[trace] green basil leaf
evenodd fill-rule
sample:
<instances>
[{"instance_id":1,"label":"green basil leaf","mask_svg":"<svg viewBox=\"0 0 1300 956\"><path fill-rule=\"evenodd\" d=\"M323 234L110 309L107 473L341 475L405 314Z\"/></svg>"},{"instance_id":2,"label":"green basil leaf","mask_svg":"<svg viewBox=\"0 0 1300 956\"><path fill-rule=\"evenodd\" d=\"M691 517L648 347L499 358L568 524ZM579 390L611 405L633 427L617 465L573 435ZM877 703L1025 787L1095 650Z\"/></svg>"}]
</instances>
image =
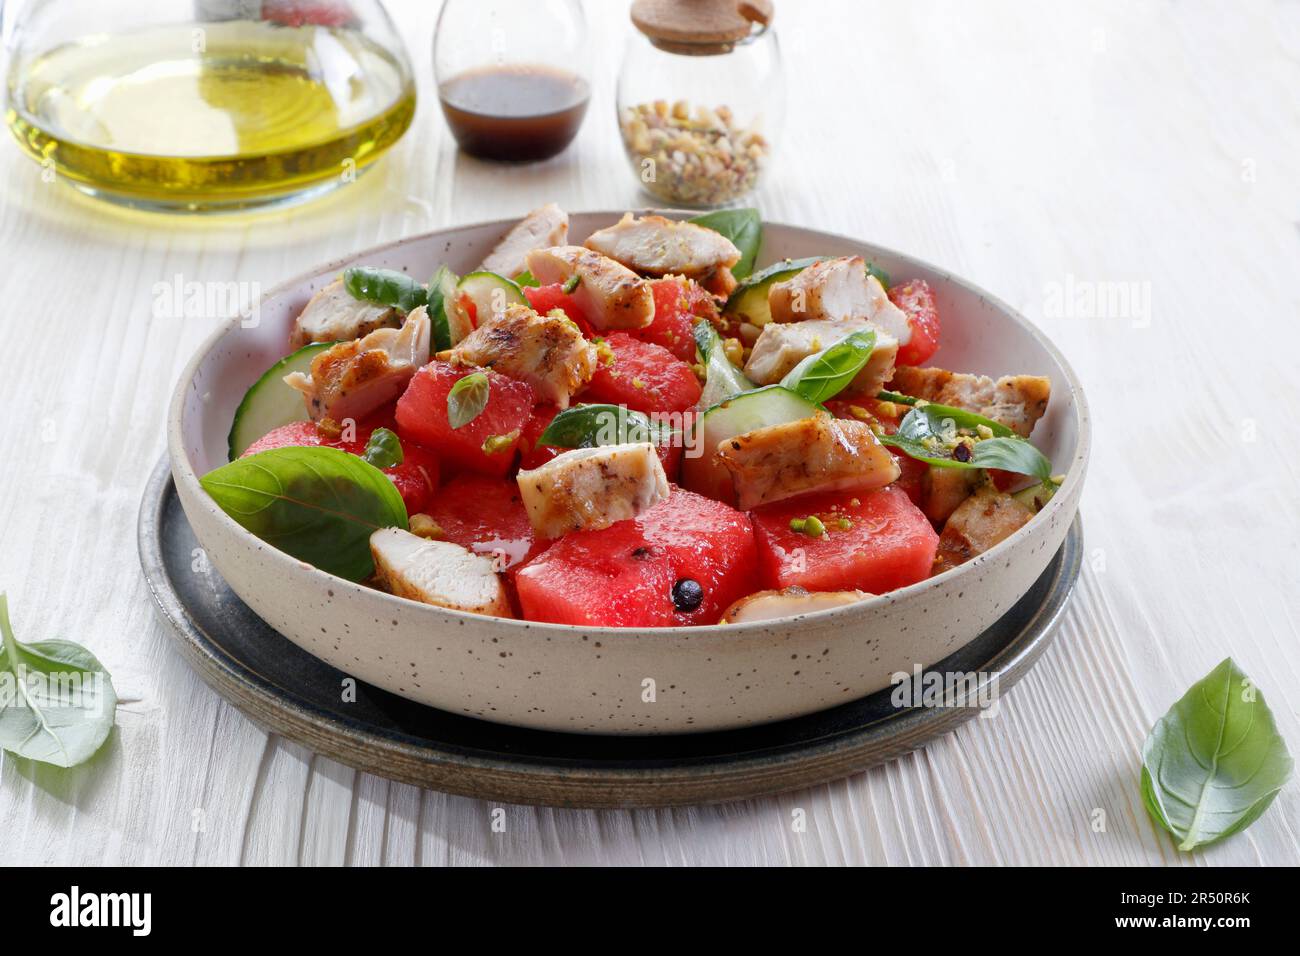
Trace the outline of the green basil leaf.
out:
<instances>
[{"instance_id":1,"label":"green basil leaf","mask_svg":"<svg viewBox=\"0 0 1300 956\"><path fill-rule=\"evenodd\" d=\"M833 397L850 385L869 360L874 348L876 338L874 330L864 329L852 333L825 349L804 358L779 383L812 403L820 404Z\"/></svg>"},{"instance_id":2,"label":"green basil leaf","mask_svg":"<svg viewBox=\"0 0 1300 956\"><path fill-rule=\"evenodd\" d=\"M867 262L865 270L868 276L874 276L887 291L891 285L890 276L886 271L873 263Z\"/></svg>"},{"instance_id":3,"label":"green basil leaf","mask_svg":"<svg viewBox=\"0 0 1300 956\"><path fill-rule=\"evenodd\" d=\"M425 287L404 273L392 270L363 267L354 267L346 270L343 277L345 289L356 299L373 302L397 308L406 314L429 301Z\"/></svg>"},{"instance_id":4,"label":"green basil leaf","mask_svg":"<svg viewBox=\"0 0 1300 956\"><path fill-rule=\"evenodd\" d=\"M720 210L692 218L690 222L714 230L730 240L741 253L741 258L731 270L734 277L739 280L748 277L752 271L762 240L762 223L758 210L751 208Z\"/></svg>"},{"instance_id":5,"label":"green basil leaf","mask_svg":"<svg viewBox=\"0 0 1300 956\"><path fill-rule=\"evenodd\" d=\"M109 674L92 653L71 641L53 640L24 644L16 640L9 618L6 594L0 594L0 747L18 756L62 767L70 767L86 761L100 748L112 730L117 699Z\"/></svg>"},{"instance_id":6,"label":"green basil leaf","mask_svg":"<svg viewBox=\"0 0 1300 956\"><path fill-rule=\"evenodd\" d=\"M357 582L374 573L368 539L373 531L387 527L407 528L407 514L402 498L388 476L359 457L329 446L277 448L245 457L215 469L199 479L203 487L229 516L261 540L322 570Z\"/></svg>"},{"instance_id":7,"label":"green basil leaf","mask_svg":"<svg viewBox=\"0 0 1300 956\"><path fill-rule=\"evenodd\" d=\"M585 448L634 442L666 443L673 436L673 429L655 422L643 413L612 404L592 404L575 406L558 413L538 440L537 444L566 448Z\"/></svg>"},{"instance_id":8,"label":"green basil leaf","mask_svg":"<svg viewBox=\"0 0 1300 956\"><path fill-rule=\"evenodd\" d=\"M383 427L373 430L362 455L363 460L381 470L399 465L404 461L404 455L400 439L393 431Z\"/></svg>"},{"instance_id":9,"label":"green basil leaf","mask_svg":"<svg viewBox=\"0 0 1300 956\"><path fill-rule=\"evenodd\" d=\"M458 429L470 423L482 413L488 403L490 392L490 382L485 372L476 372L460 378L448 392L447 403L449 423L453 429Z\"/></svg>"},{"instance_id":10,"label":"green basil leaf","mask_svg":"<svg viewBox=\"0 0 1300 956\"><path fill-rule=\"evenodd\" d=\"M899 449L912 458L941 467L972 468L996 468L1045 480L1051 478L1051 462L1029 442L1017 436L1006 426L966 410L930 403L912 407L903 419L896 434L879 436L881 443ZM995 437L975 442L969 460L955 459L951 440L960 428L975 430L980 424L990 429Z\"/></svg>"},{"instance_id":11,"label":"green basil leaf","mask_svg":"<svg viewBox=\"0 0 1300 956\"><path fill-rule=\"evenodd\" d=\"M716 328L706 319L700 319L695 322L693 331L700 363L705 366L705 383L698 407L707 408L747 391L753 390L756 386L730 360L726 355Z\"/></svg>"},{"instance_id":12,"label":"green basil leaf","mask_svg":"<svg viewBox=\"0 0 1300 956\"><path fill-rule=\"evenodd\" d=\"M1263 696L1230 657L1190 688L1155 725L1144 744L1142 754L1141 791L1150 816L1178 840L1178 849L1186 851L1220 840L1248 827L1264 812L1291 775L1294 765Z\"/></svg>"}]
</instances>

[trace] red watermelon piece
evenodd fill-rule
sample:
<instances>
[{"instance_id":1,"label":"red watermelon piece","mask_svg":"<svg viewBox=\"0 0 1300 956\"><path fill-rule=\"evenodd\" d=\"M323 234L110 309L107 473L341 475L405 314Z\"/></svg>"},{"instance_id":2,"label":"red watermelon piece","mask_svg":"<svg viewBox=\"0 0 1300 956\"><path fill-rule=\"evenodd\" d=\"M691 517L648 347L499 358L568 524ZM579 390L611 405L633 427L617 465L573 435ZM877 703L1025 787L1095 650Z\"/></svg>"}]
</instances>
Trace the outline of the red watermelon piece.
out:
<instances>
[{"instance_id":1,"label":"red watermelon piece","mask_svg":"<svg viewBox=\"0 0 1300 956\"><path fill-rule=\"evenodd\" d=\"M587 338L592 338L595 334L594 329L583 310L572 296L563 292L562 284L557 283L535 287L524 287L523 291L531 307L539 314L544 315L554 309L559 308L576 324Z\"/></svg>"},{"instance_id":2,"label":"red watermelon piece","mask_svg":"<svg viewBox=\"0 0 1300 956\"><path fill-rule=\"evenodd\" d=\"M520 436L530 417L533 405L533 394L530 385L489 370L459 367L435 360L417 372L397 404L396 419L401 435L435 449L445 459L473 472L504 476L513 465ZM447 397L454 384L467 375L484 370L489 379L489 398L486 406L476 418L459 428L452 428L448 418ZM491 437L506 438L491 455L483 450L483 444Z\"/></svg>"},{"instance_id":3,"label":"red watermelon piece","mask_svg":"<svg viewBox=\"0 0 1300 956\"><path fill-rule=\"evenodd\" d=\"M619 404L642 412L665 411L684 411L693 407L700 398L701 387L691 367L660 346L639 340L625 333L615 333L602 340L609 351L601 347L596 370L582 398L586 402Z\"/></svg>"},{"instance_id":4,"label":"red watermelon piece","mask_svg":"<svg viewBox=\"0 0 1300 956\"><path fill-rule=\"evenodd\" d=\"M718 309L710 294L694 281L680 276L669 276L651 282L655 305L654 319L649 326L628 332L635 338L658 345L668 350L679 360L691 363L696 362L696 349L694 337L694 325L698 317L716 321Z\"/></svg>"},{"instance_id":5,"label":"red watermelon piece","mask_svg":"<svg viewBox=\"0 0 1300 956\"><path fill-rule=\"evenodd\" d=\"M402 438L403 460L401 464L383 470L397 488L405 503L409 515L424 512L438 485L439 469L437 457L428 449L415 442ZM352 441L344 441L341 435L337 440L323 437L314 422L303 421L289 424L274 429L251 445L242 457L279 447L324 446L338 448L358 456L362 455L375 427L389 427L388 423L357 423Z\"/></svg>"},{"instance_id":6,"label":"red watermelon piece","mask_svg":"<svg viewBox=\"0 0 1300 956\"><path fill-rule=\"evenodd\" d=\"M810 591L860 590L878 594L921 581L930 576L939 538L926 517L903 490L894 485L868 493L835 492L802 496L752 511L762 588L781 588L799 585ZM816 514L827 530L821 537L811 537L790 527L791 520ZM847 520L848 529L841 529L840 519Z\"/></svg>"},{"instance_id":7,"label":"red watermelon piece","mask_svg":"<svg viewBox=\"0 0 1300 956\"><path fill-rule=\"evenodd\" d=\"M654 627L715 623L730 603L758 589L755 579L755 544L749 517L727 506L674 487L670 498L640 515L598 531L582 531L566 535L515 573L515 582L521 607L527 619L590 626ZM674 584L685 577L700 583L704 598L694 610L680 611L673 605Z\"/></svg>"},{"instance_id":8,"label":"red watermelon piece","mask_svg":"<svg viewBox=\"0 0 1300 956\"><path fill-rule=\"evenodd\" d=\"M908 343L900 347L897 356L897 363L901 365L918 366L928 361L938 349L940 334L940 322L934 293L925 280L915 279L888 289L888 298L907 315L912 334Z\"/></svg>"},{"instance_id":9,"label":"red watermelon piece","mask_svg":"<svg viewBox=\"0 0 1300 956\"><path fill-rule=\"evenodd\" d=\"M455 477L440 489L427 512L443 530L445 539L491 557L500 556L498 569L504 571L523 563L545 550L547 542L537 542L516 483L513 479L491 477L467 473Z\"/></svg>"}]
</instances>

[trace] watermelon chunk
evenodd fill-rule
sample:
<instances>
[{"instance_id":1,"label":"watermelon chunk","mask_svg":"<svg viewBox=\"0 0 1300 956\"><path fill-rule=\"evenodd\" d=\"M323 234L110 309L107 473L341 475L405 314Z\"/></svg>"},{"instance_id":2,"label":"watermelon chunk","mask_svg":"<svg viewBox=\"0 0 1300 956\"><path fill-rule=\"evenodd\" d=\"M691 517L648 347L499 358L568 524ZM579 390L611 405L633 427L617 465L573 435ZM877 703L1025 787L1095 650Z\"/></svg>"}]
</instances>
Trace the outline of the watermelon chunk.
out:
<instances>
[{"instance_id":1,"label":"watermelon chunk","mask_svg":"<svg viewBox=\"0 0 1300 956\"><path fill-rule=\"evenodd\" d=\"M655 307L654 319L649 326L628 332L635 338L658 345L668 350L679 360L691 363L696 362L696 346L694 338L694 324L697 318L716 320L719 312L713 299L702 287L692 280L676 276L651 281Z\"/></svg>"},{"instance_id":2,"label":"watermelon chunk","mask_svg":"<svg viewBox=\"0 0 1300 956\"><path fill-rule=\"evenodd\" d=\"M498 570L505 571L523 563L545 550L547 542L537 542L516 483L513 479L497 478L467 473L455 477L440 489L427 512L443 530L445 539L491 557L499 557Z\"/></svg>"},{"instance_id":3,"label":"watermelon chunk","mask_svg":"<svg viewBox=\"0 0 1300 956\"><path fill-rule=\"evenodd\" d=\"M888 291L888 299L906 314L912 333L909 342L899 348L896 361L900 365L919 366L928 361L939 348L940 322L934 294L925 280L915 279L903 284L892 286Z\"/></svg>"},{"instance_id":4,"label":"watermelon chunk","mask_svg":"<svg viewBox=\"0 0 1300 956\"><path fill-rule=\"evenodd\" d=\"M803 496L754 510L751 515L754 522L762 587L781 588L798 585L812 591L861 590L878 594L921 581L930 576L939 538L926 517L903 490L893 485L868 493L835 492ZM818 538L790 529L791 520L816 515L827 530ZM841 519L847 520L848 529L841 528Z\"/></svg>"},{"instance_id":5,"label":"watermelon chunk","mask_svg":"<svg viewBox=\"0 0 1300 956\"><path fill-rule=\"evenodd\" d=\"M602 530L570 533L516 572L515 582L521 607L527 619L588 626L654 627L715 623L730 603L758 589L754 578L756 554L752 526L747 516L723 504L674 487L670 498L635 518L622 521ZM698 582L704 594L694 610L678 610L673 601L674 586L684 578Z\"/></svg>"},{"instance_id":6,"label":"watermelon chunk","mask_svg":"<svg viewBox=\"0 0 1300 956\"><path fill-rule=\"evenodd\" d=\"M568 449L546 445L539 445L537 441L559 411L557 407L547 404L535 406L532 417L523 430L520 443L521 457L520 470L535 469ZM683 456L683 449L680 442L657 446L656 450L669 481L676 481Z\"/></svg>"},{"instance_id":7,"label":"watermelon chunk","mask_svg":"<svg viewBox=\"0 0 1300 956\"><path fill-rule=\"evenodd\" d=\"M436 360L418 371L397 403L396 420L401 435L437 450L442 457L465 469L479 473L504 476L513 465L520 436L531 415L534 396L530 385L486 369L489 382L489 399L482 412L473 420L459 428L452 428L448 418L447 397L454 384L466 375L485 370L459 367ZM482 446L490 438L497 439L495 450L489 454Z\"/></svg>"},{"instance_id":8,"label":"watermelon chunk","mask_svg":"<svg viewBox=\"0 0 1300 956\"><path fill-rule=\"evenodd\" d=\"M439 478L438 459L429 449L403 438L401 442L403 451L403 462L393 467L383 469L403 498L408 514L424 512L437 489ZM325 446L338 448L358 456L362 456L372 432L377 426L390 427L386 421L368 420L356 425L352 440L328 439L322 436L315 423L307 421L296 422L276 428L252 444L241 457L280 447Z\"/></svg>"},{"instance_id":9,"label":"watermelon chunk","mask_svg":"<svg viewBox=\"0 0 1300 956\"><path fill-rule=\"evenodd\" d=\"M615 333L602 340L609 351L601 347L595 372L583 396L585 402L619 404L642 412L665 411L684 411L693 407L701 395L701 386L691 367L660 346L639 340L625 333Z\"/></svg>"},{"instance_id":10,"label":"watermelon chunk","mask_svg":"<svg viewBox=\"0 0 1300 956\"><path fill-rule=\"evenodd\" d=\"M523 291L532 309L543 316L554 309L559 308L577 325L585 336L590 339L596 334L585 313L571 295L564 293L560 282L544 286L524 287Z\"/></svg>"}]
</instances>

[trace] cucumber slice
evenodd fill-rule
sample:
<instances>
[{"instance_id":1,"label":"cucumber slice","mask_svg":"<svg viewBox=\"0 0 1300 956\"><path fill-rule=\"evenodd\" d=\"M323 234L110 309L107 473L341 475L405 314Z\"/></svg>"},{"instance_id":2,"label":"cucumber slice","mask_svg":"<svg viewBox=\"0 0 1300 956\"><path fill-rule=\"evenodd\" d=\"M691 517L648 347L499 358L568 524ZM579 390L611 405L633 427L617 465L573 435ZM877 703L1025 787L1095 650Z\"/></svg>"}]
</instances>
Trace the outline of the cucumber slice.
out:
<instances>
[{"instance_id":1,"label":"cucumber slice","mask_svg":"<svg viewBox=\"0 0 1300 956\"><path fill-rule=\"evenodd\" d=\"M695 322L694 333L698 355L705 368L706 380L698 406L706 409L736 395L757 387L728 358L724 352L719 334L707 319L700 319Z\"/></svg>"},{"instance_id":2,"label":"cucumber slice","mask_svg":"<svg viewBox=\"0 0 1300 956\"><path fill-rule=\"evenodd\" d=\"M432 325L432 352L436 353L453 347L474 329L466 311L459 304L458 277L445 266L440 266L430 281L428 291L428 302L427 311Z\"/></svg>"},{"instance_id":3,"label":"cucumber slice","mask_svg":"<svg viewBox=\"0 0 1300 956\"><path fill-rule=\"evenodd\" d=\"M769 289L774 283L787 280L821 259L821 256L794 260L786 259L772 265L751 276L739 285L732 293L724 307L723 313L759 327L772 321L768 299Z\"/></svg>"},{"instance_id":4,"label":"cucumber slice","mask_svg":"<svg viewBox=\"0 0 1300 956\"><path fill-rule=\"evenodd\" d=\"M229 460L234 461L252 444L275 428L309 418L302 394L283 382L284 376L296 371L307 374L315 355L337 343L321 342L308 344L272 365L246 393L236 411L228 438Z\"/></svg>"},{"instance_id":5,"label":"cucumber slice","mask_svg":"<svg viewBox=\"0 0 1300 956\"><path fill-rule=\"evenodd\" d=\"M480 271L468 274L459 281L457 288L462 295L467 295L475 306L477 317L477 324L481 325L490 319L504 312L505 308L512 304L527 305L528 301L517 283L494 272Z\"/></svg>"},{"instance_id":6,"label":"cucumber slice","mask_svg":"<svg viewBox=\"0 0 1300 956\"><path fill-rule=\"evenodd\" d=\"M796 421L824 413L824 408L779 385L771 385L743 393L707 409L695 422L692 445L688 447L682 465L682 485L691 491L721 500L730 498L731 476L716 458L716 449L723 440L766 426Z\"/></svg>"}]
</instances>

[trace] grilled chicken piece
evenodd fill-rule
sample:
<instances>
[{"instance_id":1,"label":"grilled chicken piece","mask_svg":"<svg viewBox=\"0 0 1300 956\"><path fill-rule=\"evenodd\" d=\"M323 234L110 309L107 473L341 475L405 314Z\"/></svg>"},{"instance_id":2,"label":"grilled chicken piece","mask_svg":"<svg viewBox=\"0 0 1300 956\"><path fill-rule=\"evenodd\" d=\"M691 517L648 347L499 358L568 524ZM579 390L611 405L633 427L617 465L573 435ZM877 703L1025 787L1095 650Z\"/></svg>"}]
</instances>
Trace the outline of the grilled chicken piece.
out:
<instances>
[{"instance_id":1,"label":"grilled chicken piece","mask_svg":"<svg viewBox=\"0 0 1300 956\"><path fill-rule=\"evenodd\" d=\"M769 620L814 612L849 605L873 596L869 593L857 590L828 592L810 592L801 587L795 586L784 589L760 591L736 601L723 614L720 624L734 624Z\"/></svg>"},{"instance_id":2,"label":"grilled chicken piece","mask_svg":"<svg viewBox=\"0 0 1300 956\"><path fill-rule=\"evenodd\" d=\"M339 343L321 352L312 362L309 376L297 371L285 376L284 381L303 394L309 416L315 422L328 417L339 423L349 418L358 420L400 395L416 371L429 362L431 326L425 307L421 306L411 312L400 329L380 328L361 339Z\"/></svg>"},{"instance_id":3,"label":"grilled chicken piece","mask_svg":"<svg viewBox=\"0 0 1300 956\"><path fill-rule=\"evenodd\" d=\"M977 470L929 465L921 480L921 497L922 511L936 527L942 526L959 506L976 490L981 480L981 472Z\"/></svg>"},{"instance_id":4,"label":"grilled chicken piece","mask_svg":"<svg viewBox=\"0 0 1300 956\"><path fill-rule=\"evenodd\" d=\"M392 594L427 604L479 614L512 617L510 604L501 580L494 568L492 559L451 542L428 539L398 528L385 528L375 531L369 539L379 584Z\"/></svg>"},{"instance_id":5,"label":"grilled chicken piece","mask_svg":"<svg viewBox=\"0 0 1300 956\"><path fill-rule=\"evenodd\" d=\"M767 323L762 329L744 368L745 375L756 384L776 384L806 357L831 346L856 331L875 327L876 341L871 356L847 390L851 393L875 396L892 375L899 345L894 337L865 320L850 319L846 320L811 320L788 323Z\"/></svg>"},{"instance_id":6,"label":"grilled chicken piece","mask_svg":"<svg viewBox=\"0 0 1300 956\"><path fill-rule=\"evenodd\" d=\"M589 382L596 367L597 355L595 347L584 338L577 326L560 312L543 316L526 306L514 304L508 307L504 313L474 331L451 350L441 353L436 357L458 364L490 368L531 384L539 401L552 403L563 409L568 408L572 396Z\"/></svg>"},{"instance_id":7,"label":"grilled chicken piece","mask_svg":"<svg viewBox=\"0 0 1300 956\"><path fill-rule=\"evenodd\" d=\"M508 278L513 278L528 269L524 258L531 250L566 245L568 233L568 215L553 202L532 211L509 231L481 264L480 271L490 271Z\"/></svg>"},{"instance_id":8,"label":"grilled chicken piece","mask_svg":"<svg viewBox=\"0 0 1300 956\"><path fill-rule=\"evenodd\" d=\"M774 322L796 322L811 319L866 319L904 345L910 341L911 329L904 312L890 301L884 288L876 278L866 273L864 260L859 256L823 260L806 268L790 279L773 285L769 291L769 307Z\"/></svg>"},{"instance_id":9,"label":"grilled chicken piece","mask_svg":"<svg viewBox=\"0 0 1300 956\"><path fill-rule=\"evenodd\" d=\"M670 488L661 462L651 443L630 443L569 450L534 469L519 472L516 479L533 528L539 536L549 539L577 530L598 530L637 515L669 497Z\"/></svg>"},{"instance_id":10,"label":"grilled chicken piece","mask_svg":"<svg viewBox=\"0 0 1300 956\"><path fill-rule=\"evenodd\" d=\"M291 332L290 344L295 350L313 342L331 342L352 340L364 336L377 329L401 326L401 314L392 308L353 298L339 278L318 291L310 300L296 319Z\"/></svg>"},{"instance_id":11,"label":"grilled chicken piece","mask_svg":"<svg viewBox=\"0 0 1300 956\"><path fill-rule=\"evenodd\" d=\"M627 212L617 225L595 232L583 243L586 247L617 261L639 273L660 276L676 274L700 280L721 268L729 269L739 261L741 253L733 243L716 231L688 222L676 222L657 215L648 215L638 219Z\"/></svg>"},{"instance_id":12,"label":"grilled chicken piece","mask_svg":"<svg viewBox=\"0 0 1300 956\"><path fill-rule=\"evenodd\" d=\"M719 442L717 451L718 459L731 474L741 511L806 493L841 490L868 491L887 485L899 477L900 471L895 459L864 422L837 419L821 414L806 419L763 427Z\"/></svg>"},{"instance_id":13,"label":"grilled chicken piece","mask_svg":"<svg viewBox=\"0 0 1300 956\"><path fill-rule=\"evenodd\" d=\"M899 366L889 384L891 390L940 404L952 406L975 412L1009 427L1019 436L1027 438L1046 410L1050 395L1051 382L1047 377L1025 375L1000 377L996 381L987 376L952 372L937 368L923 368Z\"/></svg>"},{"instance_id":14,"label":"grilled chicken piece","mask_svg":"<svg viewBox=\"0 0 1300 956\"><path fill-rule=\"evenodd\" d=\"M599 329L627 329L640 328L650 324L654 316L654 300L650 284L623 265L603 255L580 246L559 246L529 252L526 257L527 267L541 284L564 283L577 275L577 284L571 294L590 322Z\"/></svg>"},{"instance_id":15,"label":"grilled chicken piece","mask_svg":"<svg viewBox=\"0 0 1300 956\"><path fill-rule=\"evenodd\" d=\"M986 485L965 500L949 517L942 531L932 573L937 574L961 564L990 549L1030 521L1034 513L1010 495Z\"/></svg>"}]
</instances>

